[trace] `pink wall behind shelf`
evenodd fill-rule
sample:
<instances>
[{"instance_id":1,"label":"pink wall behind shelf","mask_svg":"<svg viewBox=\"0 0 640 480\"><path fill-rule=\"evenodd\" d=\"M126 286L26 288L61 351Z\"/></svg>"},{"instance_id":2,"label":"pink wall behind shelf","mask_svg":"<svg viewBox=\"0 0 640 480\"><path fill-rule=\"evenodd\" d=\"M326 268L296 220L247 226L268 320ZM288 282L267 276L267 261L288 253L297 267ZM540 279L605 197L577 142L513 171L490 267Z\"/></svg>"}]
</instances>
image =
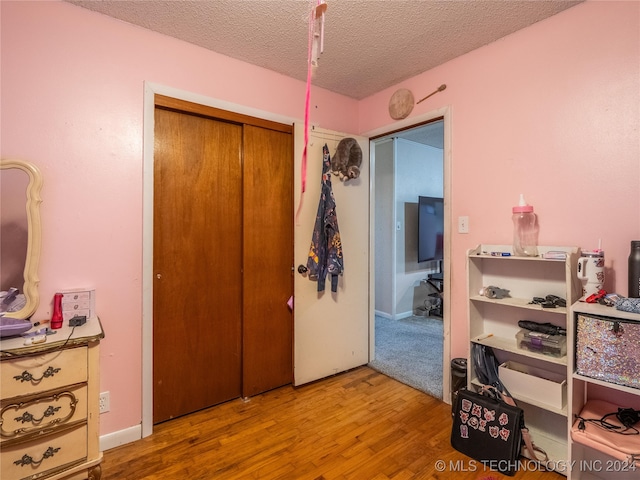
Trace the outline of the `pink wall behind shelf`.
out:
<instances>
[{"instance_id":1,"label":"pink wall behind shelf","mask_svg":"<svg viewBox=\"0 0 640 480\"><path fill-rule=\"evenodd\" d=\"M293 118L303 118L304 83L59 1L37 2L1 1L1 156L32 160L43 171L43 251L39 270L41 301L36 317L50 317L50 300L57 289L89 286L97 290L97 307L106 331L101 354L101 390L111 391L111 412L101 416L101 435L141 424L141 402L143 83L147 81ZM460 214L470 216L470 234L452 233L452 356L466 355L465 251L479 243L511 243L511 206L523 192L540 217L540 243L594 248L601 238L609 271L608 289L626 294L626 260L630 239L640 239L640 10L638 2L603 2L589 1L359 102L313 87L311 121L325 128L360 134L393 124L388 115L388 99L395 89L407 86L419 98L446 82L447 89L415 107L413 117L448 105L452 111L452 218L454 227Z\"/></svg>"}]
</instances>

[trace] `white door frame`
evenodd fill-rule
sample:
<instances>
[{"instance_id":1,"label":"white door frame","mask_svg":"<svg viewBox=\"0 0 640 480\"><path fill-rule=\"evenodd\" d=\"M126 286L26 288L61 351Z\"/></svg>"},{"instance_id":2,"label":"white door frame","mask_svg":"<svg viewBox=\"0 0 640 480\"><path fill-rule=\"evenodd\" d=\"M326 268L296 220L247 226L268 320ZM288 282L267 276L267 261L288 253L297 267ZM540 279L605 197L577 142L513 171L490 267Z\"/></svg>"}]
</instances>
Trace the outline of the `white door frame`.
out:
<instances>
[{"instance_id":1,"label":"white door frame","mask_svg":"<svg viewBox=\"0 0 640 480\"><path fill-rule=\"evenodd\" d=\"M451 404L450 382L451 322L451 300L451 238L452 234L451 203L451 109L448 105L439 109L414 117L404 119L395 123L361 134L366 137L378 137L401 130L417 126L439 118L443 119L444 142L443 155L443 180L444 202L444 253L443 268L444 272L443 295L443 374L442 379L443 401ZM370 218L370 260L369 277L370 293L369 297L370 305L370 336L369 340L370 362L375 356L375 277L375 261L374 257L375 247L375 188L375 147L372 140L370 140L370 208L369 212Z\"/></svg>"}]
</instances>

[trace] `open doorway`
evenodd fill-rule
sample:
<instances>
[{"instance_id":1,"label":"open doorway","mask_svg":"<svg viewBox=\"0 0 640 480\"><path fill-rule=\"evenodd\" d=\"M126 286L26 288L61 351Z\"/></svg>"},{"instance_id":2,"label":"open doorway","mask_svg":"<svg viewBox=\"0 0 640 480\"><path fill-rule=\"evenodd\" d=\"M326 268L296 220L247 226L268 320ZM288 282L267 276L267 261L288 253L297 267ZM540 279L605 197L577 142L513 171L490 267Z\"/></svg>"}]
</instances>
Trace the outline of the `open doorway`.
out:
<instances>
[{"instance_id":1,"label":"open doorway","mask_svg":"<svg viewBox=\"0 0 640 480\"><path fill-rule=\"evenodd\" d=\"M443 400L443 381L444 335L442 294L444 283L444 119L437 118L427 123L373 139L375 178L375 228L373 232L375 245L375 355L370 364L379 371ZM423 248L426 242L428 246L426 254Z\"/></svg>"}]
</instances>

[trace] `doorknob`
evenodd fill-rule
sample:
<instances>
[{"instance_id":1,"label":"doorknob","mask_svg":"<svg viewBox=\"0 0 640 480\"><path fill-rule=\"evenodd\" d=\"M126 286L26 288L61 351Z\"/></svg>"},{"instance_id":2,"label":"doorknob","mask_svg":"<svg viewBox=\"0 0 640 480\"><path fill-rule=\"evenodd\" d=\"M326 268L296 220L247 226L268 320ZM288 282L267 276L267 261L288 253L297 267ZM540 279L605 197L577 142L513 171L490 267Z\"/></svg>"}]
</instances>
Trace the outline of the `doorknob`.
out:
<instances>
[{"instance_id":1,"label":"doorknob","mask_svg":"<svg viewBox=\"0 0 640 480\"><path fill-rule=\"evenodd\" d=\"M301 264L300 264L297 269L298 273L303 274L307 272L308 271L307 267Z\"/></svg>"}]
</instances>

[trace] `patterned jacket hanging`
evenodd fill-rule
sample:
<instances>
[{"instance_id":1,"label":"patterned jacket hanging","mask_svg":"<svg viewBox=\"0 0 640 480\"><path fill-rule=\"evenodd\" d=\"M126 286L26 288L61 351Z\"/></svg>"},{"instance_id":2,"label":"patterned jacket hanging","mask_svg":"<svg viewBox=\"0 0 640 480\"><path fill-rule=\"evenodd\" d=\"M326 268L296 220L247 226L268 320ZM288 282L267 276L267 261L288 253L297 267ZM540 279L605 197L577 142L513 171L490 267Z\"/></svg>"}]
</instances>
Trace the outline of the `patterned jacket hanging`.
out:
<instances>
[{"instance_id":1,"label":"patterned jacket hanging","mask_svg":"<svg viewBox=\"0 0 640 480\"><path fill-rule=\"evenodd\" d=\"M335 199L332 191L331 180L331 162L328 148L326 143L323 147L322 185L320 198L307 264L310 279L318 283L317 291L324 291L326 274L331 275L331 292L337 292L338 276L342 274L344 269L342 247L337 219Z\"/></svg>"}]
</instances>

